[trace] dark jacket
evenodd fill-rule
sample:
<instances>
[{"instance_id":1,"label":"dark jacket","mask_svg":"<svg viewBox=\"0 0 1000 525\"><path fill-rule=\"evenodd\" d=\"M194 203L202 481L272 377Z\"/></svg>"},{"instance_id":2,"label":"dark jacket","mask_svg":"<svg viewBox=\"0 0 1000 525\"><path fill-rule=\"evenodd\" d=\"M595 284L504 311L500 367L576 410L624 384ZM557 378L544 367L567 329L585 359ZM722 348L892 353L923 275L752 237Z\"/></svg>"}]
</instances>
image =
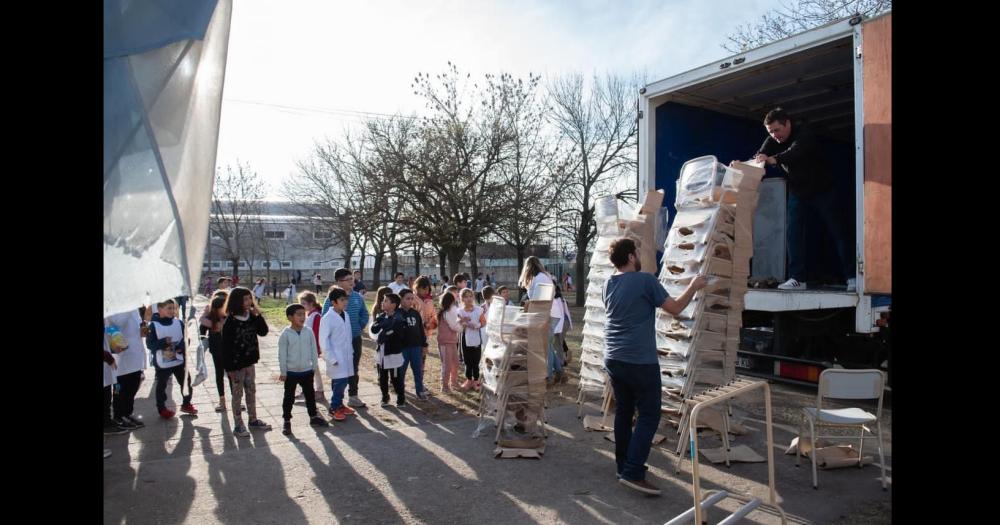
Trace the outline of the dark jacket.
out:
<instances>
[{"instance_id":1,"label":"dark jacket","mask_svg":"<svg viewBox=\"0 0 1000 525\"><path fill-rule=\"evenodd\" d=\"M803 124L792 121L792 132L787 141L782 144L769 137L763 143L758 152L774 157L777 162L787 174L788 189L798 196L807 197L831 190L833 186L833 179L825 156L818 141L809 128Z\"/></svg>"},{"instance_id":2,"label":"dark jacket","mask_svg":"<svg viewBox=\"0 0 1000 525\"><path fill-rule=\"evenodd\" d=\"M247 321L242 321L234 316L228 316L223 326L221 342L222 352L222 361L224 368L227 372L236 371L256 364L260 357L258 336L265 336L268 332L268 327L263 317L251 314Z\"/></svg>"},{"instance_id":3,"label":"dark jacket","mask_svg":"<svg viewBox=\"0 0 1000 525\"><path fill-rule=\"evenodd\" d=\"M405 325L403 331L402 348L423 347L428 346L426 335L423 326L421 314L418 309L410 309L401 312Z\"/></svg>"},{"instance_id":4,"label":"dark jacket","mask_svg":"<svg viewBox=\"0 0 1000 525\"><path fill-rule=\"evenodd\" d=\"M160 317L158 313L154 313L148 326L149 328L146 340L146 347L151 351L150 360L153 367L158 368L155 357L156 351L165 349L167 344L165 339L160 339L157 333L157 328L161 326L169 326L176 321L181 323L181 330L182 334L186 334L186 327L184 323L174 318L164 319ZM181 355L185 355L185 341L186 337L182 335L180 341L172 341L173 347L177 354Z\"/></svg>"},{"instance_id":5,"label":"dark jacket","mask_svg":"<svg viewBox=\"0 0 1000 525\"><path fill-rule=\"evenodd\" d=\"M400 310L396 310L391 317L384 312L377 316L370 329L373 334L378 334L377 344L385 344L385 349L384 353L388 355L401 353L403 348L403 340L406 323L401 314Z\"/></svg>"}]
</instances>

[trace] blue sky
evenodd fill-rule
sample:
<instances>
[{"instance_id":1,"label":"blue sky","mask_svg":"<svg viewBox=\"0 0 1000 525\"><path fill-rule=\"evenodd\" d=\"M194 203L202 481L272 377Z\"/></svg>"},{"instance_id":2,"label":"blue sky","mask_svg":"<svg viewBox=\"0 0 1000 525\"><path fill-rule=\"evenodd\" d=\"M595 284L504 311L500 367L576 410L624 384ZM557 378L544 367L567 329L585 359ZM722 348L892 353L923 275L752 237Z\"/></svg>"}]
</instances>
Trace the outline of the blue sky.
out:
<instances>
[{"instance_id":1,"label":"blue sky","mask_svg":"<svg viewBox=\"0 0 1000 525\"><path fill-rule=\"evenodd\" d=\"M529 71L546 77L568 72L639 72L652 82L728 56L721 46L726 34L780 5L780 0L544 1L429 0L377 1L235 0L233 11L217 161L219 167L245 161L264 176L273 198L283 179L296 175L296 162L308 156L315 140L342 135L344 130L358 125L365 113L419 112L424 104L412 94L411 81L417 72L442 73L449 59L474 76L503 71L525 77Z\"/></svg>"}]
</instances>

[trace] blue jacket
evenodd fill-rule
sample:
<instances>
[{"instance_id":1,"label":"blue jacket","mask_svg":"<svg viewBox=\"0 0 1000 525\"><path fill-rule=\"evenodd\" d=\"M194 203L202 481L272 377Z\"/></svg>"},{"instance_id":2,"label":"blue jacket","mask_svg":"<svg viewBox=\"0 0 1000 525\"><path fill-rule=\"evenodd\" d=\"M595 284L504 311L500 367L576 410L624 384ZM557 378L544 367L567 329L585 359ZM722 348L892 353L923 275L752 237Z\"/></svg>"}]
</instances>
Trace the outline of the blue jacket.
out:
<instances>
[{"instance_id":1,"label":"blue jacket","mask_svg":"<svg viewBox=\"0 0 1000 525\"><path fill-rule=\"evenodd\" d=\"M360 337L362 329L367 326L370 318L363 297L357 292L352 291L348 296L348 304L345 310L351 326L352 338ZM322 306L322 315L325 315L331 307L331 302L328 297Z\"/></svg>"}]
</instances>

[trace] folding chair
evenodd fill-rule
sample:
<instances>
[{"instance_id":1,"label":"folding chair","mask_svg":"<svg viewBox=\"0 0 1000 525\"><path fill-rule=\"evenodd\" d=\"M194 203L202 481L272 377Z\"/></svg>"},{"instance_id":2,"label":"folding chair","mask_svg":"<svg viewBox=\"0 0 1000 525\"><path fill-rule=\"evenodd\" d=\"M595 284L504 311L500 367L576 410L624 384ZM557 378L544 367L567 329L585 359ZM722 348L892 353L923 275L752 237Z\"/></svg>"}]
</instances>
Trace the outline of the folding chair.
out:
<instances>
[{"instance_id":1,"label":"folding chair","mask_svg":"<svg viewBox=\"0 0 1000 525\"><path fill-rule=\"evenodd\" d=\"M827 369L820 374L816 407L804 407L799 427L799 437L796 454L796 466L800 465L800 459L803 425L808 420L811 446L813 488L818 490L816 440L821 437L825 438L854 439L849 436L816 436L817 427L856 428L860 429L858 467L863 467L863 456L862 452L864 439L877 439L883 491L887 489L883 451L882 432L880 424L885 377L882 371L875 369L856 370L836 369ZM822 409L822 402L824 398L851 400L870 399L878 399L876 415L860 408ZM869 427L870 423L875 423L877 434L872 433Z\"/></svg>"}]
</instances>

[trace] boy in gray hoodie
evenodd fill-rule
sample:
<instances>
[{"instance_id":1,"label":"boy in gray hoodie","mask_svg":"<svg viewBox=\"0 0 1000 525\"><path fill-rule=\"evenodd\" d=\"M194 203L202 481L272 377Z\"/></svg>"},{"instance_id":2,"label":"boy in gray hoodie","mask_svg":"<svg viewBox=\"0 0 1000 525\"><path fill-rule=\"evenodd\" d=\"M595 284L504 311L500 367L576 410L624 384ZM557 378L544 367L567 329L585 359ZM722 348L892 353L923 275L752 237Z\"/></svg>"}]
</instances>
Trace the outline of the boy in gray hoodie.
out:
<instances>
[{"instance_id":1,"label":"boy in gray hoodie","mask_svg":"<svg viewBox=\"0 0 1000 525\"><path fill-rule=\"evenodd\" d=\"M279 338L278 346L280 374L279 379L284 381L283 416L284 422L283 435L291 435L291 411L294 401L296 386L301 386L310 418L310 426L325 427L330 425L317 411L313 385L315 368L318 364L316 340L312 331L304 328L306 313L302 304L290 304L286 309L286 316L291 325L283 330Z\"/></svg>"}]
</instances>

